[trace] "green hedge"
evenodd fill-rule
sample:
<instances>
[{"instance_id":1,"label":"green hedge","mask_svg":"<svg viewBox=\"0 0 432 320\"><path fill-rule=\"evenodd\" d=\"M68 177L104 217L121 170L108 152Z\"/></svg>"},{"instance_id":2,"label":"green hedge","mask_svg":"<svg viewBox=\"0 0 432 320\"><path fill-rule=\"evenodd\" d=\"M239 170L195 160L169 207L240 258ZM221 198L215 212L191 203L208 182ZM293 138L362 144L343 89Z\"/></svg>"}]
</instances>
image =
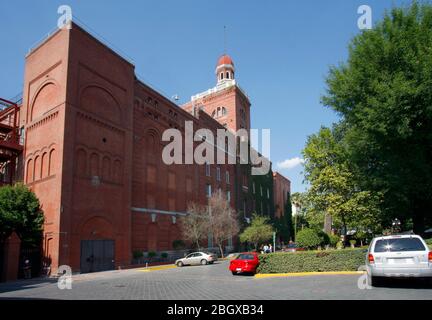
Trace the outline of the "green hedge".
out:
<instances>
[{"instance_id":1,"label":"green hedge","mask_svg":"<svg viewBox=\"0 0 432 320\"><path fill-rule=\"evenodd\" d=\"M260 264L258 268L258 273L280 273L303 272L345 271L357 271L360 265L364 265L366 253L364 249L344 249L342 250L314 251L308 251L292 253L277 253L260 255Z\"/></svg>"}]
</instances>

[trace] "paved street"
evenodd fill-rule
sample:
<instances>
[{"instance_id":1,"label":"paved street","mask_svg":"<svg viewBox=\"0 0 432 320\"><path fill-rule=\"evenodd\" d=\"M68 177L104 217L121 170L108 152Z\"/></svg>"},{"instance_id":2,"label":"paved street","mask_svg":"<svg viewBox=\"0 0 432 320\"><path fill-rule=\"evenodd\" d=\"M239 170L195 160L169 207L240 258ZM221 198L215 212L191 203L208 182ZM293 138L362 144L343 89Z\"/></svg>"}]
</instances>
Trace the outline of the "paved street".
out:
<instances>
[{"instance_id":1,"label":"paved street","mask_svg":"<svg viewBox=\"0 0 432 320\"><path fill-rule=\"evenodd\" d=\"M227 270L228 262L224 261L213 265L178 268L145 272L139 269L106 272L74 276L73 286L72 290L59 290L56 281L40 280L21 281L10 284L0 284L0 299L83 299L87 300L96 299L128 299L179 300L198 299L211 300L228 299L232 300L301 299L432 299L432 287L410 282L398 282L390 287L374 288L370 290L360 290L357 286L358 275L330 275L282 278L257 279L249 276L234 276Z\"/></svg>"}]
</instances>

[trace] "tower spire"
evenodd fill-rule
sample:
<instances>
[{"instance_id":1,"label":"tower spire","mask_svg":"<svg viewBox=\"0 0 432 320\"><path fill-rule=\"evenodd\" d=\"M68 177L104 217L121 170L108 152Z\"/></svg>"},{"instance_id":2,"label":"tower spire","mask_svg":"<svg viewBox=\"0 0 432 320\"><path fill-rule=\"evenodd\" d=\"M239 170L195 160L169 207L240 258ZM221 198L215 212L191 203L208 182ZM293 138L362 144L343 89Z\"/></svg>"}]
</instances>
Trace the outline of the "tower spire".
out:
<instances>
[{"instance_id":1,"label":"tower spire","mask_svg":"<svg viewBox=\"0 0 432 320\"><path fill-rule=\"evenodd\" d=\"M223 54L226 55L227 53L227 36L226 29L226 25L224 25L224 50Z\"/></svg>"}]
</instances>

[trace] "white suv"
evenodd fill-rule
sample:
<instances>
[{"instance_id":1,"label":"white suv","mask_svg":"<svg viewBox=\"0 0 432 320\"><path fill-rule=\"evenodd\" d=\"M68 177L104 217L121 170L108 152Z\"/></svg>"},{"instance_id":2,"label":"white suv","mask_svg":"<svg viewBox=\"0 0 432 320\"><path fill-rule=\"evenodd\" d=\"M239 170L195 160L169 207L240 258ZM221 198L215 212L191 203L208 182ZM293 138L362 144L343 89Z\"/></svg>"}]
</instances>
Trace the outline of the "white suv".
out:
<instances>
[{"instance_id":1,"label":"white suv","mask_svg":"<svg viewBox=\"0 0 432 320\"><path fill-rule=\"evenodd\" d=\"M416 235L393 235L374 238L370 244L366 258L366 265L369 285L375 286L380 279L386 277L426 277L432 280L432 252L422 238Z\"/></svg>"}]
</instances>

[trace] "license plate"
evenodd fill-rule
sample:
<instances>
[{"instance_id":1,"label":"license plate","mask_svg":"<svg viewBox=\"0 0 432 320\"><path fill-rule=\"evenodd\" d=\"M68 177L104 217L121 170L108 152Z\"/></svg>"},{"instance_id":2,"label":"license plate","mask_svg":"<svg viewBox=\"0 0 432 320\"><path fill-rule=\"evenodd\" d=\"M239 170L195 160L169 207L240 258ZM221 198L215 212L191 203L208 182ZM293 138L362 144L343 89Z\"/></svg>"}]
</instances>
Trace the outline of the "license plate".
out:
<instances>
[{"instance_id":1,"label":"license plate","mask_svg":"<svg viewBox=\"0 0 432 320\"><path fill-rule=\"evenodd\" d=\"M413 264L414 262L412 258L398 258L396 259L388 259L388 263L391 264Z\"/></svg>"},{"instance_id":2,"label":"license plate","mask_svg":"<svg viewBox=\"0 0 432 320\"><path fill-rule=\"evenodd\" d=\"M237 273L238 272L241 272L242 269L240 268L236 268Z\"/></svg>"}]
</instances>

